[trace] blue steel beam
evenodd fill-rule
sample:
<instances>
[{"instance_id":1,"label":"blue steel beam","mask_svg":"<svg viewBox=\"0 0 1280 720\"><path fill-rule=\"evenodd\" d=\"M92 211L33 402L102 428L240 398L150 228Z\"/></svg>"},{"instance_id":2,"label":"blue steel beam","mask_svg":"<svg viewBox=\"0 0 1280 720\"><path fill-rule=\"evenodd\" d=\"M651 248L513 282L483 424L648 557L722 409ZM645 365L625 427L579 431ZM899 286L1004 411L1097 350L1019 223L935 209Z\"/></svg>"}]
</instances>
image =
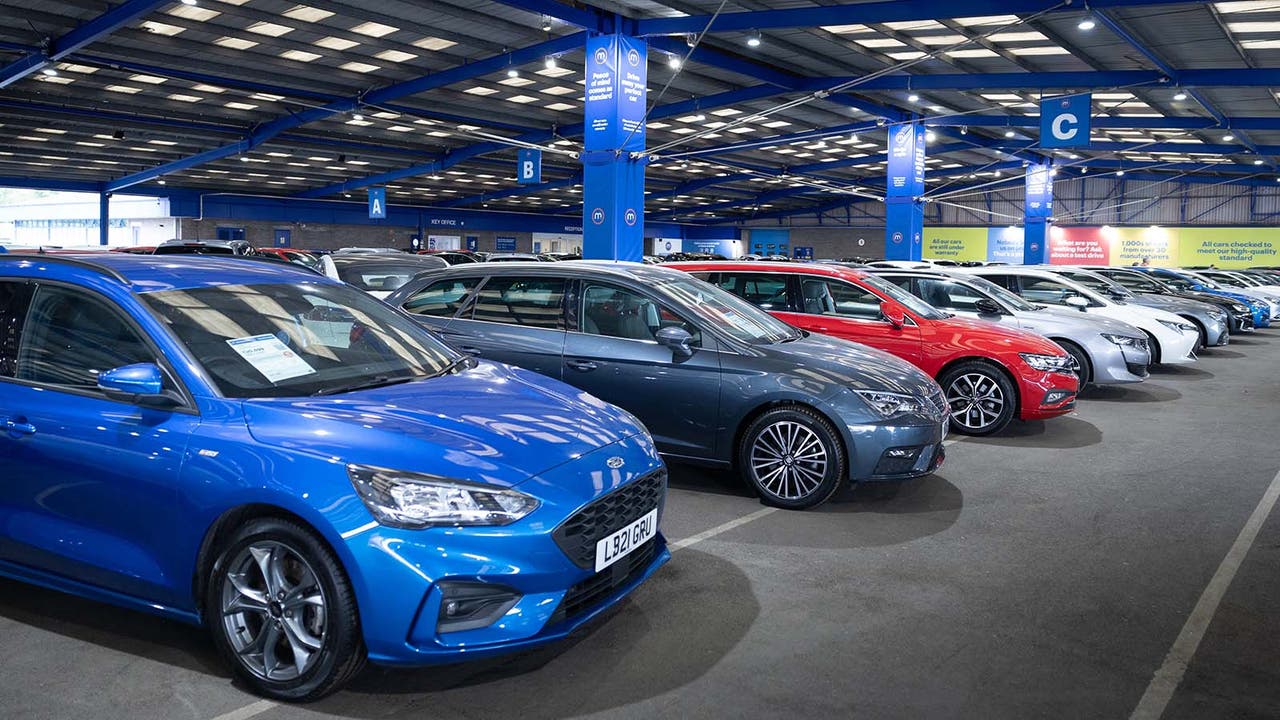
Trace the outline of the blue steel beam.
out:
<instances>
[{"instance_id":1,"label":"blue steel beam","mask_svg":"<svg viewBox=\"0 0 1280 720\"><path fill-rule=\"evenodd\" d=\"M862 82L854 89L858 91L893 91L902 90L925 91L953 90L964 91L989 90L1043 90L1113 88L1147 84L1155 86L1169 86L1175 77L1182 87L1268 87L1280 84L1280 69L1183 70L1175 72L1166 66L1158 70L1086 71L1000 73L954 74L950 73L925 75L899 73L877 77ZM809 78L805 87L814 90L856 80L853 76L841 77Z\"/></svg>"},{"instance_id":2,"label":"blue steel beam","mask_svg":"<svg viewBox=\"0 0 1280 720\"><path fill-rule=\"evenodd\" d=\"M102 191L104 184L95 182L47 179L30 177L6 177L0 176L0 187L33 189L93 193L98 193Z\"/></svg>"},{"instance_id":3,"label":"blue steel beam","mask_svg":"<svg viewBox=\"0 0 1280 720\"><path fill-rule=\"evenodd\" d=\"M53 40L38 53L31 53L0 69L0 89L5 87L105 36L164 5L170 4L173 0L128 0L80 26Z\"/></svg>"},{"instance_id":4,"label":"blue steel beam","mask_svg":"<svg viewBox=\"0 0 1280 720\"><path fill-rule=\"evenodd\" d=\"M364 105L378 106L397 99L500 71L511 65L521 65L539 60L549 54L564 52L581 47L585 42L585 33L578 33L500 55L371 91L359 97L333 102L320 107L306 109L259 126L238 141L112 181L107 185L110 192L155 179L167 174L243 153L284 132L333 115L354 110Z\"/></svg>"},{"instance_id":5,"label":"blue steel beam","mask_svg":"<svg viewBox=\"0 0 1280 720\"><path fill-rule=\"evenodd\" d=\"M1206 130L1220 128L1219 120L1195 116L1174 117L1163 116L1159 117L1093 117L1091 127L1098 129L1137 129ZM1039 129L1040 121L1038 116L995 115L991 116L967 115L952 115L926 118L926 125L942 127L972 127ZM1237 117L1226 119L1232 129L1253 130L1280 130L1280 117Z\"/></svg>"},{"instance_id":6,"label":"blue steel beam","mask_svg":"<svg viewBox=\"0 0 1280 720\"><path fill-rule=\"evenodd\" d=\"M970 0L960 4L947 0L918 0L910 3L897 0L883 0L879 2L869 2L786 9L721 14L713 19L708 15L642 19L635 21L635 32L640 35L678 35L700 32L709 25L711 32L725 32L840 25L852 22L863 24L932 20L943 18L1012 14L1025 15L1048 10L1080 11L1082 6L1046 0ZM1185 4L1187 0L1090 0L1088 7L1094 10L1124 7L1144 7Z\"/></svg>"},{"instance_id":7,"label":"blue steel beam","mask_svg":"<svg viewBox=\"0 0 1280 720\"><path fill-rule=\"evenodd\" d=\"M526 185L454 199L436 204L440 207L457 207L531 194L574 186L582 182L582 173L579 172L569 177L533 185Z\"/></svg>"}]
</instances>

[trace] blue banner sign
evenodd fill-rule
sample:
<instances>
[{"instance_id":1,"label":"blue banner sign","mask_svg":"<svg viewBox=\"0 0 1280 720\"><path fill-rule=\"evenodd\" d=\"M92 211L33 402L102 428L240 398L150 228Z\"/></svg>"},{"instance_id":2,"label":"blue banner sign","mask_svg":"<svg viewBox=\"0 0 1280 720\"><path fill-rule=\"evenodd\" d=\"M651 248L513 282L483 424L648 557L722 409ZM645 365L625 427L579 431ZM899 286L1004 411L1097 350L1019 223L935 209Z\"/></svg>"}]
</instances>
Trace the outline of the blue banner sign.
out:
<instances>
[{"instance_id":1,"label":"blue banner sign","mask_svg":"<svg viewBox=\"0 0 1280 720\"><path fill-rule=\"evenodd\" d=\"M386 187L375 187L368 190L368 200L369 218L374 219L384 219L387 217L386 194Z\"/></svg>"},{"instance_id":2,"label":"blue banner sign","mask_svg":"<svg viewBox=\"0 0 1280 720\"><path fill-rule=\"evenodd\" d=\"M541 183L541 164L542 154L541 150L529 148L518 149L517 162L517 183L523 185Z\"/></svg>"},{"instance_id":3,"label":"blue banner sign","mask_svg":"<svg viewBox=\"0 0 1280 720\"><path fill-rule=\"evenodd\" d=\"M588 39L586 49L585 137L584 146L586 150L642 150L644 146L644 119L647 97L647 47L644 42L627 36L614 34L598 36Z\"/></svg>"},{"instance_id":4,"label":"blue banner sign","mask_svg":"<svg viewBox=\"0 0 1280 720\"><path fill-rule=\"evenodd\" d=\"M498 252L516 252L516 237L510 237L498 236L496 239L496 248Z\"/></svg>"},{"instance_id":5,"label":"blue banner sign","mask_svg":"<svg viewBox=\"0 0 1280 720\"><path fill-rule=\"evenodd\" d=\"M925 144L925 129L920 124L905 124L890 129L888 141L887 195L893 197L918 197L924 193Z\"/></svg>"},{"instance_id":6,"label":"blue banner sign","mask_svg":"<svg viewBox=\"0 0 1280 720\"><path fill-rule=\"evenodd\" d=\"M1043 99L1040 104L1041 117L1040 144L1042 148L1069 148L1086 147L1090 144L1091 114L1091 94L1085 94Z\"/></svg>"},{"instance_id":7,"label":"blue banner sign","mask_svg":"<svg viewBox=\"0 0 1280 720\"><path fill-rule=\"evenodd\" d=\"M1047 164L1032 164L1027 167L1025 179L1025 218L1047 218L1052 216L1052 174L1051 167Z\"/></svg>"}]
</instances>

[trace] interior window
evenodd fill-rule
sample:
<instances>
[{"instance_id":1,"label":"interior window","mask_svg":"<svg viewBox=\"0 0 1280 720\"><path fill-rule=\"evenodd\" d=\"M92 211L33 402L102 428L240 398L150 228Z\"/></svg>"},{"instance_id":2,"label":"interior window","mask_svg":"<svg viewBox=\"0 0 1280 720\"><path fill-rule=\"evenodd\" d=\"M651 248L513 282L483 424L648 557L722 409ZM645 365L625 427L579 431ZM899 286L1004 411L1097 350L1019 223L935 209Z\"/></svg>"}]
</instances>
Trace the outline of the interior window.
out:
<instances>
[{"instance_id":1,"label":"interior window","mask_svg":"<svg viewBox=\"0 0 1280 720\"><path fill-rule=\"evenodd\" d=\"M977 312L975 304L985 296L970 288L957 282L930 278L918 278L919 297L936 308L959 311Z\"/></svg>"},{"instance_id":2,"label":"interior window","mask_svg":"<svg viewBox=\"0 0 1280 720\"><path fill-rule=\"evenodd\" d=\"M582 333L633 340L654 341L657 331L666 327L679 327L690 333L694 337L693 345L701 346L700 332L697 327L651 299L634 291L610 286L587 284L582 295L581 329Z\"/></svg>"},{"instance_id":3,"label":"interior window","mask_svg":"<svg viewBox=\"0 0 1280 720\"><path fill-rule=\"evenodd\" d=\"M35 286L24 282L2 282L0 286L0 377L15 377L19 340Z\"/></svg>"},{"instance_id":4,"label":"interior window","mask_svg":"<svg viewBox=\"0 0 1280 720\"><path fill-rule=\"evenodd\" d=\"M453 317L464 304L478 283L480 278L443 279L430 284L417 292L403 305L403 309L412 314L449 318Z\"/></svg>"},{"instance_id":5,"label":"interior window","mask_svg":"<svg viewBox=\"0 0 1280 720\"><path fill-rule=\"evenodd\" d=\"M717 285L722 288L765 310L786 311L790 309L787 288L789 276L778 274L750 273L720 273Z\"/></svg>"},{"instance_id":6,"label":"interior window","mask_svg":"<svg viewBox=\"0 0 1280 720\"><path fill-rule=\"evenodd\" d=\"M1065 305L1068 298L1081 296L1078 292L1071 288L1060 283L1046 279L1030 277L1023 277L1022 282L1022 296L1030 301L1054 305Z\"/></svg>"},{"instance_id":7,"label":"interior window","mask_svg":"<svg viewBox=\"0 0 1280 720\"><path fill-rule=\"evenodd\" d=\"M52 286L42 286L37 291L31 304L18 353L14 377L32 382L95 390L99 372L131 364L156 362L155 353L115 309L87 294Z\"/></svg>"},{"instance_id":8,"label":"interior window","mask_svg":"<svg viewBox=\"0 0 1280 720\"><path fill-rule=\"evenodd\" d=\"M563 309L563 301L566 281L561 278L536 278L513 276L501 276L490 278L481 288L472 307L472 320L518 325L535 328L562 330L566 328Z\"/></svg>"},{"instance_id":9,"label":"interior window","mask_svg":"<svg viewBox=\"0 0 1280 720\"><path fill-rule=\"evenodd\" d=\"M882 300L874 294L859 287L837 281L806 278L801 281L804 310L807 314L832 315L872 320L880 320L882 316L880 308Z\"/></svg>"}]
</instances>

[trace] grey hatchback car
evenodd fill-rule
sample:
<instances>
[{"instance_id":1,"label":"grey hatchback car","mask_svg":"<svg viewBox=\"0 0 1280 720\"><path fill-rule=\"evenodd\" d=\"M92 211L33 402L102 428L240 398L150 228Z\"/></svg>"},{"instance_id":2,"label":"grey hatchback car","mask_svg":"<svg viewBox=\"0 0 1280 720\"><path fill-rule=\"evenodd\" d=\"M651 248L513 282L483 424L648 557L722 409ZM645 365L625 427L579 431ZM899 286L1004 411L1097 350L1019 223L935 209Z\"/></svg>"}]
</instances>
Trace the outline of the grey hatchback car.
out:
<instances>
[{"instance_id":1,"label":"grey hatchback car","mask_svg":"<svg viewBox=\"0 0 1280 720\"><path fill-rule=\"evenodd\" d=\"M415 280L386 298L462 351L523 367L560 380L634 413L651 431L660 451L672 459L735 468L766 504L798 510L823 503L847 482L900 480L932 473L943 463L947 418L942 391L931 378L904 361L866 346L797 330L727 292L678 271L644 264L571 261L556 263L475 264L455 267Z\"/></svg>"}]
</instances>

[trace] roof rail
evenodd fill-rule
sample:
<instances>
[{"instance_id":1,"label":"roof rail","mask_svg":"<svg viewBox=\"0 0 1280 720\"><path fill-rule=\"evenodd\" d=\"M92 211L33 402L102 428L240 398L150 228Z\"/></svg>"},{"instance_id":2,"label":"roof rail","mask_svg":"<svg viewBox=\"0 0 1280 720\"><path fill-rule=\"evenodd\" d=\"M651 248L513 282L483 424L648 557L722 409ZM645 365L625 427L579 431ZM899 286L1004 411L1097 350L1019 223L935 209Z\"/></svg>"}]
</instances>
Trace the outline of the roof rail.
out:
<instances>
[{"instance_id":1,"label":"roof rail","mask_svg":"<svg viewBox=\"0 0 1280 720\"><path fill-rule=\"evenodd\" d=\"M37 262L58 263L95 271L107 276L125 285L130 284L127 278L113 268L78 256L40 253L0 253L0 261L23 260Z\"/></svg>"}]
</instances>

